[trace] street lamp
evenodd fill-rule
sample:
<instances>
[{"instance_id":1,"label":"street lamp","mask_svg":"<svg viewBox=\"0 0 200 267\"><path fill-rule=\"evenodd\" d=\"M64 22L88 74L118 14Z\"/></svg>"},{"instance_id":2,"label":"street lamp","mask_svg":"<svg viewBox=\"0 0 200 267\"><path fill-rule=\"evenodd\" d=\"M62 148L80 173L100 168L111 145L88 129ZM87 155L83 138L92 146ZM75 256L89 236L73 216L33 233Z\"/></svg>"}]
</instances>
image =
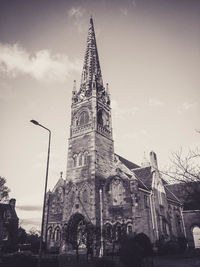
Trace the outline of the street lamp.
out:
<instances>
[{"instance_id":1,"label":"street lamp","mask_svg":"<svg viewBox=\"0 0 200 267\"><path fill-rule=\"evenodd\" d=\"M42 215L41 232L41 236L40 241L39 252L38 267L42 266L41 265L42 248L43 235L44 231L44 223L45 211L46 195L47 189L48 175L49 163L50 149L51 135L51 131L49 129L42 125L38 122L34 120L29 121L34 124L43 128L49 132L49 139L48 146L47 163L46 170L45 187L44 193L43 210Z\"/></svg>"}]
</instances>

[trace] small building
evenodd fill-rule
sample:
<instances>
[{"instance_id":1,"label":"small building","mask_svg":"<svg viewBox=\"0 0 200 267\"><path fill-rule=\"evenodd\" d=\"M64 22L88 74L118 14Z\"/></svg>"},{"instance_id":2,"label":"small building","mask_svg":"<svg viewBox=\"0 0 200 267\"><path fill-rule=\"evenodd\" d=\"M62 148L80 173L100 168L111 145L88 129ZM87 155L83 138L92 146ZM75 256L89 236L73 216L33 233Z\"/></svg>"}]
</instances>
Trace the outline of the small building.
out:
<instances>
[{"instance_id":1,"label":"small building","mask_svg":"<svg viewBox=\"0 0 200 267\"><path fill-rule=\"evenodd\" d=\"M173 184L169 184L165 187L170 190L172 193L178 197L181 202L183 206L183 213L182 211L183 216L186 235L186 238L188 243L188 247L191 248L200 248L200 182L196 181L197 182L185 182Z\"/></svg>"},{"instance_id":2,"label":"small building","mask_svg":"<svg viewBox=\"0 0 200 267\"><path fill-rule=\"evenodd\" d=\"M15 210L15 206L16 200L11 198L8 204L2 203L0 203L0 249L1 249L5 246L15 246L16 242L17 242L18 228L18 223L19 219L18 218Z\"/></svg>"}]
</instances>

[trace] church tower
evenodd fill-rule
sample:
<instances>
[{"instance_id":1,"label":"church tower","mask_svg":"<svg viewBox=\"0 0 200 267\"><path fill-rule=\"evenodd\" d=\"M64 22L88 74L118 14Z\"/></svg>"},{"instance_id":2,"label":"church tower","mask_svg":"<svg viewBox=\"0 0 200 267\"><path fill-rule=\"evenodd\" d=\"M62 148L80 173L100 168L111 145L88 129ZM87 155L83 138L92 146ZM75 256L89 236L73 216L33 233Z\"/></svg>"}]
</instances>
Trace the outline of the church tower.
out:
<instances>
[{"instance_id":1,"label":"church tower","mask_svg":"<svg viewBox=\"0 0 200 267\"><path fill-rule=\"evenodd\" d=\"M76 80L74 83L72 94L71 117L70 136L68 146L68 155L66 181L66 202L64 206L66 211L63 215L63 221L67 221L75 215L80 214L89 222L95 225L100 225L100 190L105 180L109 177L114 164L114 150L112 132L110 98L108 84L104 88L98 53L94 28L92 17L90 21L83 67L80 86L77 91Z\"/></svg>"},{"instance_id":2,"label":"church tower","mask_svg":"<svg viewBox=\"0 0 200 267\"><path fill-rule=\"evenodd\" d=\"M114 153L112 133L111 118L110 96L109 95L108 84L104 88L97 47L93 22L93 18L90 18L90 22L88 34L87 42L80 87L78 91L76 87L76 81L74 81L74 85L72 93L71 120L67 167L67 181L70 180L75 183L90 179L95 179L108 176L113 163Z\"/></svg>"}]
</instances>

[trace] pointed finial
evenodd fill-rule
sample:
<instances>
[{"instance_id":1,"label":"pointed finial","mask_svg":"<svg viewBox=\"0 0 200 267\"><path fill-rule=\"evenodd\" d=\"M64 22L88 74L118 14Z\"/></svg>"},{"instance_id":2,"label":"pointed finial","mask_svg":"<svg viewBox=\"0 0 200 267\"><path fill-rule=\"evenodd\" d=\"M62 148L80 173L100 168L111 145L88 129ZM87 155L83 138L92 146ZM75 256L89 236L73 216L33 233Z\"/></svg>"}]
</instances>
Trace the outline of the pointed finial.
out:
<instances>
[{"instance_id":1,"label":"pointed finial","mask_svg":"<svg viewBox=\"0 0 200 267\"><path fill-rule=\"evenodd\" d=\"M106 92L109 93L109 86L108 88L109 84L107 82L106 85Z\"/></svg>"},{"instance_id":2,"label":"pointed finial","mask_svg":"<svg viewBox=\"0 0 200 267\"><path fill-rule=\"evenodd\" d=\"M76 80L74 80L73 89L74 93L76 90Z\"/></svg>"}]
</instances>

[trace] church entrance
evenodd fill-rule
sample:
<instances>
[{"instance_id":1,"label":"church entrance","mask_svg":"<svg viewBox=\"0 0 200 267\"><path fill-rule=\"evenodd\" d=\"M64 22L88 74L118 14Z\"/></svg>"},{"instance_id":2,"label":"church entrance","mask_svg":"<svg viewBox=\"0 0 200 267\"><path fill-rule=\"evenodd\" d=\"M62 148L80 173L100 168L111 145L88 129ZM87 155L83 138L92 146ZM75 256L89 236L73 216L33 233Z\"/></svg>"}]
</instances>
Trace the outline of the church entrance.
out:
<instances>
[{"instance_id":1,"label":"church entrance","mask_svg":"<svg viewBox=\"0 0 200 267\"><path fill-rule=\"evenodd\" d=\"M193 232L194 244L195 248L200 248L200 227L196 226L195 226L192 231Z\"/></svg>"},{"instance_id":2,"label":"church entrance","mask_svg":"<svg viewBox=\"0 0 200 267\"><path fill-rule=\"evenodd\" d=\"M87 223L83 215L78 213L73 215L72 215L68 223L66 230L66 243L70 243L71 244L73 249L82 248L86 248L87 242Z\"/></svg>"}]
</instances>

